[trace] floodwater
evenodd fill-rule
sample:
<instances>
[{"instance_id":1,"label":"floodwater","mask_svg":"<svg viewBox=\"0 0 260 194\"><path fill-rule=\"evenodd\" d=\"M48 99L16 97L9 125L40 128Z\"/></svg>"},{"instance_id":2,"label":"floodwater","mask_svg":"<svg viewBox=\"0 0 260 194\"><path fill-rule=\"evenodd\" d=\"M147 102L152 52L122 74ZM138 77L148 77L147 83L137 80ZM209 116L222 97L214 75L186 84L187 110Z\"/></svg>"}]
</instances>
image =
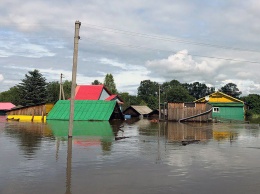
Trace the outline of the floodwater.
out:
<instances>
[{"instance_id":1,"label":"floodwater","mask_svg":"<svg viewBox=\"0 0 260 194\"><path fill-rule=\"evenodd\" d=\"M124 194L152 194L167 193L188 194L192 193L199 194L212 194L216 193L229 194L260 193L260 186L259 182L260 174L260 129L259 124L244 124L180 123L166 122L154 123L146 119L138 120L128 120L120 122L74 122L73 138L67 138L68 122L54 121L45 124L39 123L25 123L14 121L6 121L2 118L0 122L0 194L18 193L22 194L35 193L40 194L53 193L57 194L61 193Z\"/></svg>"}]
</instances>

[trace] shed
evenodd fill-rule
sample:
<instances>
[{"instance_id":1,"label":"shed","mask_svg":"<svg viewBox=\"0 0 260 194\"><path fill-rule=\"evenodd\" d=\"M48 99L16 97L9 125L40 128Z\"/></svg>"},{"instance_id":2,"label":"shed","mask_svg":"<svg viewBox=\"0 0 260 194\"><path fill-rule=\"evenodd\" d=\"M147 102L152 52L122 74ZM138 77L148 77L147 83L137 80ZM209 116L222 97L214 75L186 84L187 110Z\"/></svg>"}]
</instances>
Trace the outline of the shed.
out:
<instances>
[{"instance_id":1,"label":"shed","mask_svg":"<svg viewBox=\"0 0 260 194\"><path fill-rule=\"evenodd\" d=\"M6 112L10 110L16 106L10 102L0 102L0 115L6 115Z\"/></svg>"},{"instance_id":2,"label":"shed","mask_svg":"<svg viewBox=\"0 0 260 194\"><path fill-rule=\"evenodd\" d=\"M42 122L46 120L46 116L50 111L53 108L54 104L52 103L43 103L34 105L26 106L22 106L16 107L8 111L7 112L7 119L11 120L12 119L16 119L20 121L24 121L26 122L31 121Z\"/></svg>"},{"instance_id":3,"label":"shed","mask_svg":"<svg viewBox=\"0 0 260 194\"><path fill-rule=\"evenodd\" d=\"M231 120L240 120L240 121L244 120L244 102L238 99L221 92L218 91L195 101L196 102L206 102L211 105L212 105L213 109L212 114L213 119L216 118L214 119L226 120L224 119Z\"/></svg>"},{"instance_id":4,"label":"shed","mask_svg":"<svg viewBox=\"0 0 260 194\"><path fill-rule=\"evenodd\" d=\"M120 109L118 104L114 101L92 100L75 100L74 109L74 121L91 121L89 120L96 121L107 121L113 119L123 119L123 115ZM59 100L55 105L47 117L47 120L69 120L70 110L70 101L68 100Z\"/></svg>"},{"instance_id":5,"label":"shed","mask_svg":"<svg viewBox=\"0 0 260 194\"><path fill-rule=\"evenodd\" d=\"M143 106L133 105L131 106L124 110L126 111L122 112L126 115L131 115L133 117L143 116L144 117L148 117L148 115L152 112L152 108L151 110L148 106Z\"/></svg>"}]
</instances>

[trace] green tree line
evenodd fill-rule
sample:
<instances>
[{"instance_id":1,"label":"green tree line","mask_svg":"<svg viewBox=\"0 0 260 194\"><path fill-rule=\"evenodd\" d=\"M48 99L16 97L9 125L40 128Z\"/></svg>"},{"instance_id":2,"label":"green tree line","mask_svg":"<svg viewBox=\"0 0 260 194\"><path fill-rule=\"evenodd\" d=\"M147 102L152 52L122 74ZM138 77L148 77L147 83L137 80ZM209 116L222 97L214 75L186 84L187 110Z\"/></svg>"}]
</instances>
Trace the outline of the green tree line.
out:
<instances>
[{"instance_id":1,"label":"green tree line","mask_svg":"<svg viewBox=\"0 0 260 194\"><path fill-rule=\"evenodd\" d=\"M131 105L146 105L153 109L157 109L159 102L159 92L160 94L160 103L171 102L190 102L206 96L216 91L214 87L208 87L206 84L198 82L190 83L181 83L177 80L173 80L160 84L150 80L145 80L141 81L139 86L137 89L137 95L131 95L127 92L118 92L114 79L112 74L107 74L104 79L103 83L113 94L118 94L124 101L123 110ZM11 102L16 105L26 106L36 104L50 102L55 102L59 100L60 84L58 81L47 82L45 77L36 69L33 71L29 71L21 81L20 83L12 87L8 91L0 92L0 102ZM236 98L239 98L248 104L248 114L260 114L260 96L257 94L250 94L241 98L239 97L242 93L237 87L237 85L233 83L228 83L219 90L220 91ZM66 99L70 98L71 92L71 81L67 80L63 82L63 87L65 98ZM96 85L102 84L99 80L94 80L91 84Z\"/></svg>"}]
</instances>

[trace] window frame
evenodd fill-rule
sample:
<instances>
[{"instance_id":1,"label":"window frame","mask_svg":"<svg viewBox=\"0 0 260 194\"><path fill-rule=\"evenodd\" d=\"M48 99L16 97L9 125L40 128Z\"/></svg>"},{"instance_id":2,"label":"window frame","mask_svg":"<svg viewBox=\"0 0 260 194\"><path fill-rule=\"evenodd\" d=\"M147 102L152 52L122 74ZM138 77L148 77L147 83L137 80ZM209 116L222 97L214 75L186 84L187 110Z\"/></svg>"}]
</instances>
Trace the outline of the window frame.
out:
<instances>
[{"instance_id":1,"label":"window frame","mask_svg":"<svg viewBox=\"0 0 260 194\"><path fill-rule=\"evenodd\" d=\"M219 107L213 107L213 112L217 113L221 112L220 111Z\"/></svg>"}]
</instances>

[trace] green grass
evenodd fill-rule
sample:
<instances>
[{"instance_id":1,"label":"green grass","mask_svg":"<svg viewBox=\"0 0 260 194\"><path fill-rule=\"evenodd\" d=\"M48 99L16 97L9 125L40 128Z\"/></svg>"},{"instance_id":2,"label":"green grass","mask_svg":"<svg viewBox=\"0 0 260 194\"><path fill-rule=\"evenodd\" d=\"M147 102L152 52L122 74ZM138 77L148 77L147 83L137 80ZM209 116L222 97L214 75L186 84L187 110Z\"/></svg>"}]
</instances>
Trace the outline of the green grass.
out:
<instances>
[{"instance_id":1,"label":"green grass","mask_svg":"<svg viewBox=\"0 0 260 194\"><path fill-rule=\"evenodd\" d=\"M249 119L250 123L260 123L260 115L258 114L253 114L250 120Z\"/></svg>"}]
</instances>

